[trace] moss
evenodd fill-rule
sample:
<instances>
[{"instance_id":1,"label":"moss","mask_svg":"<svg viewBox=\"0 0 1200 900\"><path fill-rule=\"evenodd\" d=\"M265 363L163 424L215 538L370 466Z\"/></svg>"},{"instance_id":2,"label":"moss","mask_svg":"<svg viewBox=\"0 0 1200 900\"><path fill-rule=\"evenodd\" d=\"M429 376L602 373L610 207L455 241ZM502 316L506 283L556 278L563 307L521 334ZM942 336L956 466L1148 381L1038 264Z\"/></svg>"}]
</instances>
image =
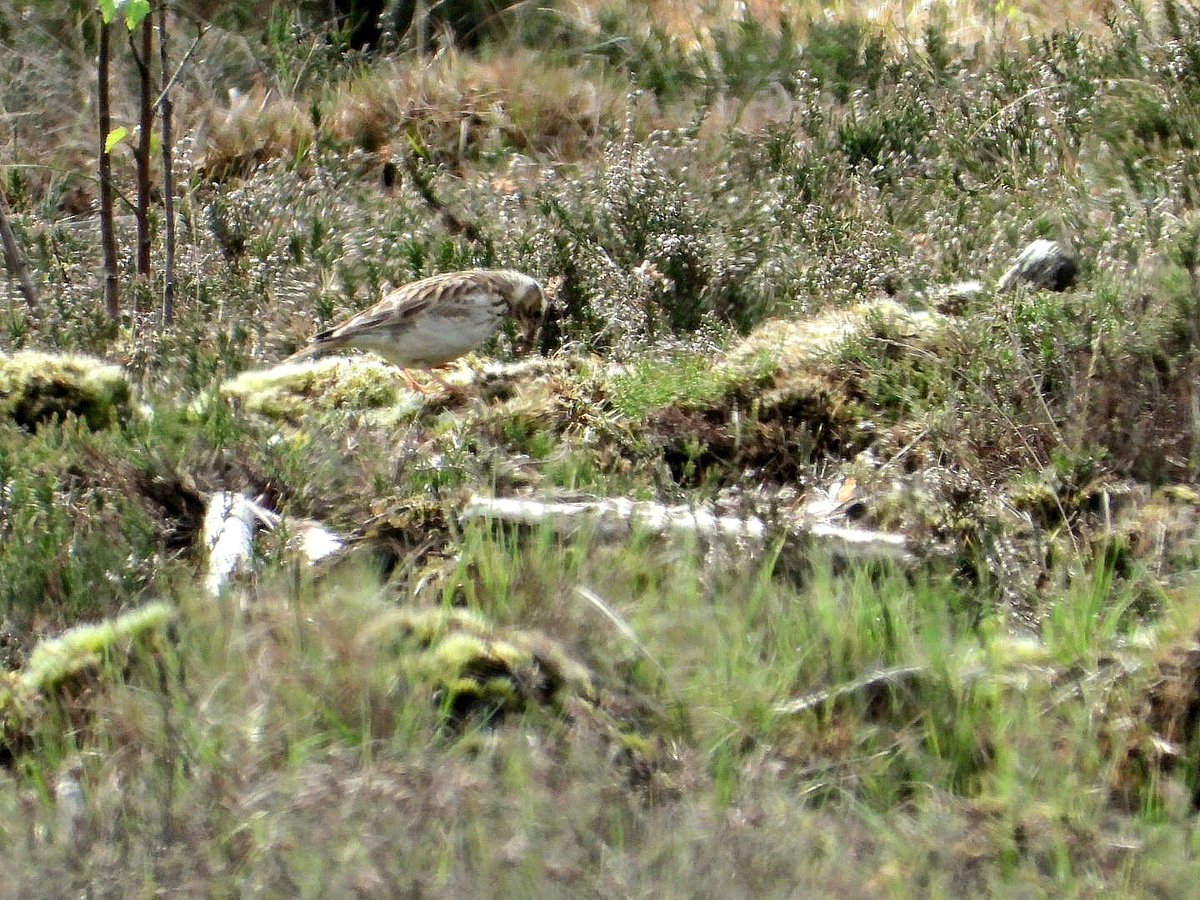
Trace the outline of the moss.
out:
<instances>
[{"instance_id":1,"label":"moss","mask_svg":"<svg viewBox=\"0 0 1200 900\"><path fill-rule=\"evenodd\" d=\"M490 718L500 713L519 711L523 708L524 703L511 680L501 675L491 679L483 680L467 677L453 679L438 689L440 705L454 718L461 718L474 713Z\"/></svg>"},{"instance_id":2,"label":"moss","mask_svg":"<svg viewBox=\"0 0 1200 900\"><path fill-rule=\"evenodd\" d=\"M521 689L533 673L533 657L508 642L490 640L463 633L451 633L422 656L417 666L448 710L459 717L474 711L490 715L499 712L521 711L529 698Z\"/></svg>"},{"instance_id":3,"label":"moss","mask_svg":"<svg viewBox=\"0 0 1200 900\"><path fill-rule=\"evenodd\" d=\"M1200 492L1197 492L1193 487L1186 485L1179 484L1166 486L1160 490L1161 496L1169 501L1195 506L1200 506Z\"/></svg>"},{"instance_id":4,"label":"moss","mask_svg":"<svg viewBox=\"0 0 1200 900\"><path fill-rule=\"evenodd\" d=\"M1038 524L1044 526L1062 520L1062 502L1058 494L1050 484L1038 473L1026 473L1018 478L1009 490L1009 496L1015 508L1030 515Z\"/></svg>"},{"instance_id":5,"label":"moss","mask_svg":"<svg viewBox=\"0 0 1200 900\"><path fill-rule=\"evenodd\" d=\"M804 368L828 359L844 343L858 336L867 334L884 324L899 328L912 337L935 337L951 320L939 314L908 309L892 300L875 300L857 304L847 309L834 309L812 317L795 320L772 319L764 323L728 352L722 365L739 369L762 369L765 360L773 361L777 372Z\"/></svg>"},{"instance_id":6,"label":"moss","mask_svg":"<svg viewBox=\"0 0 1200 900\"><path fill-rule=\"evenodd\" d=\"M174 609L164 602L153 602L113 619L74 627L55 638L44 640L35 646L25 666L17 671L0 675L0 748L14 748L30 731L30 723L36 720L37 714L68 681L86 674L100 672L107 661L126 659L137 644L164 632L174 617Z\"/></svg>"},{"instance_id":7,"label":"moss","mask_svg":"<svg viewBox=\"0 0 1200 900\"><path fill-rule=\"evenodd\" d=\"M274 419L297 421L313 411L371 411L411 405L414 412L423 402L406 384L401 370L368 357L350 358L331 357L246 372L221 386L221 394L234 400L246 411Z\"/></svg>"},{"instance_id":8,"label":"moss","mask_svg":"<svg viewBox=\"0 0 1200 900\"><path fill-rule=\"evenodd\" d=\"M494 628L483 616L468 610L442 607L418 610L406 609L377 621L371 631L378 639L396 631L416 653L405 653L404 642L398 647L403 656L402 665L410 678L429 687L441 706L457 719L474 712L490 717L503 712L518 712L531 703L557 703L571 695L591 698L595 692L587 669L573 659L553 640L530 630Z\"/></svg>"},{"instance_id":9,"label":"moss","mask_svg":"<svg viewBox=\"0 0 1200 900\"><path fill-rule=\"evenodd\" d=\"M403 634L409 637L424 647L429 647L441 640L449 633L462 633L472 635L483 635L490 629L489 623L479 614L460 608L435 608L437 609L402 610L389 620L384 620L381 624L384 628L397 624Z\"/></svg>"},{"instance_id":10,"label":"moss","mask_svg":"<svg viewBox=\"0 0 1200 900\"><path fill-rule=\"evenodd\" d=\"M619 736L619 743L623 750L640 757L651 758L656 754L656 748L652 740L640 734L629 732L621 732Z\"/></svg>"},{"instance_id":11,"label":"moss","mask_svg":"<svg viewBox=\"0 0 1200 900\"><path fill-rule=\"evenodd\" d=\"M669 405L685 408L705 407L720 402L739 386L747 373L730 368L715 367L706 355L681 353L664 358L644 358L628 367L622 367L612 377L610 387L614 407L629 419L638 420L651 410Z\"/></svg>"},{"instance_id":12,"label":"moss","mask_svg":"<svg viewBox=\"0 0 1200 900\"><path fill-rule=\"evenodd\" d=\"M93 429L108 428L127 421L131 411L131 386L122 368L93 358L77 354L60 355L34 351L23 351L13 354L0 354L0 415L11 419L21 427L31 431L44 422L75 416Z\"/></svg>"},{"instance_id":13,"label":"moss","mask_svg":"<svg viewBox=\"0 0 1200 900\"><path fill-rule=\"evenodd\" d=\"M922 348L937 344L949 319L936 314L909 311L891 300L867 302L803 319L769 321L728 350L715 364L682 358L667 364L645 363L614 381L618 391L614 404L640 419L638 435L661 455L674 479L685 485L736 481L749 468L769 481L794 482L814 459L827 454L850 455L871 442L874 432L863 425L872 420L876 404L856 400L849 368L843 365L842 356L854 342L878 336Z\"/></svg>"},{"instance_id":14,"label":"moss","mask_svg":"<svg viewBox=\"0 0 1200 900\"><path fill-rule=\"evenodd\" d=\"M726 354L721 367L758 382L769 381L769 386L759 397L762 408L810 409L819 418L837 423L845 418L842 402L847 393L843 386L846 376L839 359L855 342L877 336L901 338L905 344L925 348L935 346L951 320L939 314L911 311L890 299L860 303L848 309L838 309L800 320L774 320L766 322Z\"/></svg>"},{"instance_id":15,"label":"moss","mask_svg":"<svg viewBox=\"0 0 1200 900\"><path fill-rule=\"evenodd\" d=\"M499 640L489 640L476 635L459 632L450 632L434 645L426 657L426 661L436 679L443 680L466 673L486 673L494 669L502 671L514 672L531 664L532 656L509 643Z\"/></svg>"},{"instance_id":16,"label":"moss","mask_svg":"<svg viewBox=\"0 0 1200 900\"><path fill-rule=\"evenodd\" d=\"M42 641L34 648L26 665L20 673L19 686L25 694L39 694L52 690L68 678L97 667L116 653L127 653L134 643L165 629L175 614L170 606L161 602L154 602L113 619L98 623L80 625L70 629L57 638Z\"/></svg>"}]
</instances>

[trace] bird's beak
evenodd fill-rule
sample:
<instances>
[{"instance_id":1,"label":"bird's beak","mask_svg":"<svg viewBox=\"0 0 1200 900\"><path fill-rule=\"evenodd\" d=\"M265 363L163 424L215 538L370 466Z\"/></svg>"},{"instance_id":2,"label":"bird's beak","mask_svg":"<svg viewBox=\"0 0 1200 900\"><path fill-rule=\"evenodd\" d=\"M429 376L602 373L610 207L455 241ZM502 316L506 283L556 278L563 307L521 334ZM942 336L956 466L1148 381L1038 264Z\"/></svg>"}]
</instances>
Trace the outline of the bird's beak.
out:
<instances>
[{"instance_id":1,"label":"bird's beak","mask_svg":"<svg viewBox=\"0 0 1200 900\"><path fill-rule=\"evenodd\" d=\"M518 337L516 350L522 354L529 353L536 347L535 343L541 320L541 316L530 316L522 320L521 325L521 335Z\"/></svg>"}]
</instances>

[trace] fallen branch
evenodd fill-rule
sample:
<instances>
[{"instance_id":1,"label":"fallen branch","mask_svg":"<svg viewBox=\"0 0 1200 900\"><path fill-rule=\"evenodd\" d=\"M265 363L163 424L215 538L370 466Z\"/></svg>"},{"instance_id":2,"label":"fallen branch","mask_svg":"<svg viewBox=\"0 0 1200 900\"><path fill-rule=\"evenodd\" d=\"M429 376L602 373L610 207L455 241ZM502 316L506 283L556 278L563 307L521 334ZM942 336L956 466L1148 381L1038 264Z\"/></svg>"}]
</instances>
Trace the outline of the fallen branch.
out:
<instances>
[{"instance_id":1,"label":"fallen branch","mask_svg":"<svg viewBox=\"0 0 1200 900\"><path fill-rule=\"evenodd\" d=\"M253 554L254 537L261 526L273 531L285 521L280 515L242 494L219 491L210 496L203 526L203 541L210 557L205 584L210 595L219 596L234 574L246 568ZM345 545L345 540L321 524L311 519L288 521L289 542L300 554L309 566L341 551Z\"/></svg>"},{"instance_id":2,"label":"fallen branch","mask_svg":"<svg viewBox=\"0 0 1200 900\"><path fill-rule=\"evenodd\" d=\"M825 549L845 558L893 559L899 561L912 561L914 557L908 546L908 540L904 535L892 533L823 524L797 525L791 531L794 535L810 537Z\"/></svg>"},{"instance_id":3,"label":"fallen branch","mask_svg":"<svg viewBox=\"0 0 1200 900\"><path fill-rule=\"evenodd\" d=\"M14 672L0 672L0 751L9 753L26 742L36 731L48 704L57 698L70 697L71 691L64 693L61 688L77 679L119 678L127 663L137 653L154 653L155 639L166 634L176 613L168 603L152 602L114 618L75 626L56 637L42 640L33 649L24 665Z\"/></svg>"},{"instance_id":4,"label":"fallen branch","mask_svg":"<svg viewBox=\"0 0 1200 900\"><path fill-rule=\"evenodd\" d=\"M617 498L594 501L558 502L516 498L498 498L473 495L460 514L461 520L487 519L522 525L546 525L557 532L573 533L584 526L594 527L597 538L606 539L623 538L637 528L654 534L695 535L707 538L719 537L743 538L762 543L766 534L765 524L756 517L741 518L715 515L710 511L681 506L670 507L656 503Z\"/></svg>"},{"instance_id":5,"label":"fallen branch","mask_svg":"<svg viewBox=\"0 0 1200 900\"><path fill-rule=\"evenodd\" d=\"M254 535L264 520L260 513L261 507L243 495L219 490L210 498L203 525L203 539L210 556L205 584L210 595L216 596L220 594L234 573L245 568L252 555Z\"/></svg>"},{"instance_id":6,"label":"fallen branch","mask_svg":"<svg viewBox=\"0 0 1200 900\"><path fill-rule=\"evenodd\" d=\"M521 498L501 498L472 495L460 514L460 520L486 519L527 526L547 526L557 533L572 534L585 527L592 529L595 537L601 540L623 539L636 530L664 536L694 536L704 540L722 539L746 542L758 546L765 544L769 537L767 524L756 516L723 516L703 507L677 506L619 498L590 501L545 501ZM909 562L913 557L904 535L801 521L782 529L785 541L789 543L807 540L843 558L884 558Z\"/></svg>"},{"instance_id":7,"label":"fallen branch","mask_svg":"<svg viewBox=\"0 0 1200 900\"><path fill-rule=\"evenodd\" d=\"M773 711L778 715L793 715L823 708L842 699L859 694L875 695L883 687L908 687L929 670L927 666L905 666L877 670L858 679L806 695L797 699L775 705Z\"/></svg>"}]
</instances>

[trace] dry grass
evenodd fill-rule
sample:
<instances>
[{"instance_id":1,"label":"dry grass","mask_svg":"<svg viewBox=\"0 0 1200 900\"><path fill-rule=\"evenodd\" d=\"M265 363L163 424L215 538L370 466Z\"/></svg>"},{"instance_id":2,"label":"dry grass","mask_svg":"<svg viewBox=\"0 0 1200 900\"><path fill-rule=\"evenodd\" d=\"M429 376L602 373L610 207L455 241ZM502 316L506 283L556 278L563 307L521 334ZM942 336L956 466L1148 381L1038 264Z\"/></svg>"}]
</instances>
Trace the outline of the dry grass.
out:
<instances>
[{"instance_id":1,"label":"dry grass","mask_svg":"<svg viewBox=\"0 0 1200 900\"><path fill-rule=\"evenodd\" d=\"M192 159L205 176L222 179L267 159L299 157L319 134L372 151L401 140L414 126L428 146L453 149L455 159L508 149L577 160L595 151L611 130L626 120L627 81L616 70L606 77L584 72L591 56L587 41L607 41L598 24L615 16L637 41L660 35L682 56L712 56L715 43L744 21L753 21L774 35L785 16L803 43L805 21L857 21L873 24L898 49L918 46L927 27L937 27L949 40L969 47L1010 46L1027 35L1063 25L1097 30L1112 2L1076 3L1068 11L1025 4L999 5L968 0L945 4L799 4L768 0L723 0L702 4L663 0L647 4L613 0L576 0L557 11L585 40L571 63L525 49L470 56L448 50L427 61L401 56L368 76L352 77L329 90L298 90L300 71L319 82L322 49L317 36L280 50L296 57L277 72L263 71L251 58L253 47L236 34L212 29L182 82L190 88L179 101L177 134L191 137ZM95 148L88 104L77 101L92 91L84 48L62 42L60 52L36 57L11 46L5 108L0 109L0 146L7 145L10 158L31 166L21 177L38 194L48 190L59 196L65 174L84 168ZM714 98L716 120L761 123L783 116L776 97L768 97L745 116L744 99ZM686 108L667 110L642 107L637 112L642 131L684 122L690 113ZM117 90L115 122L132 123L135 118L132 90ZM129 88L133 83L132 66L118 53L115 83ZM240 87L227 94L211 90L214 80L237 79ZM61 200L74 212L86 207L86 198ZM180 27L176 52L190 40L187 27ZM119 154L117 166L129 166L128 154ZM36 17L22 27L41 29ZM730 102L738 112L720 112ZM309 113L320 110L319 125Z\"/></svg>"},{"instance_id":2,"label":"dry grass","mask_svg":"<svg viewBox=\"0 0 1200 900\"><path fill-rule=\"evenodd\" d=\"M331 138L375 152L388 143L403 146L412 131L425 146L452 153L458 161L504 150L543 155L553 159L578 159L595 152L607 129L624 120L627 89L615 78L579 79L576 69L548 60L534 51L522 49L481 59L449 50L427 61L394 60L337 89L324 103Z\"/></svg>"},{"instance_id":3,"label":"dry grass","mask_svg":"<svg viewBox=\"0 0 1200 900\"><path fill-rule=\"evenodd\" d=\"M867 3L853 2L816 3L809 0L711 0L699 4L682 0L652 0L642 3L619 0L573 0L584 21L593 21L600 15L617 12L646 28L657 27L685 46L711 50L714 31L750 19L776 31L784 18L799 26L801 36L806 21L861 21L877 25L898 48L917 47L925 30L931 26L943 31L949 40L964 46L1008 46L1027 36L1056 28L1070 27L1101 33L1104 16L1115 9L1115 0L1082 0L1064 6L1046 2L993 3L986 0L943 0L913 3L902 0L879 0Z\"/></svg>"},{"instance_id":4,"label":"dry grass","mask_svg":"<svg viewBox=\"0 0 1200 900\"><path fill-rule=\"evenodd\" d=\"M316 129L310 116L300 103L259 86L246 93L231 89L226 106L207 105L203 108L190 136L191 164L207 179L218 181L249 173L257 164L276 159L296 159L302 157L315 139Z\"/></svg>"}]
</instances>

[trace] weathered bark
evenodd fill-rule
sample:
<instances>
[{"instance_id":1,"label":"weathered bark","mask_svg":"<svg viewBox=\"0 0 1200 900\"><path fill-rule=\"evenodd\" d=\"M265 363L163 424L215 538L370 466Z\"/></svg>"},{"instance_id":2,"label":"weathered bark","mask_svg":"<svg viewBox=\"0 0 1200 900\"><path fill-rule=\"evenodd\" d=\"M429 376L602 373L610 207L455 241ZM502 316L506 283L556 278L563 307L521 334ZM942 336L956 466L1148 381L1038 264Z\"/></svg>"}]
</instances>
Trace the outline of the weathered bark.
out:
<instances>
[{"instance_id":1,"label":"weathered bark","mask_svg":"<svg viewBox=\"0 0 1200 900\"><path fill-rule=\"evenodd\" d=\"M718 515L707 507L671 506L626 498L612 498L594 501L544 501L527 498L502 498L477 495L471 496L460 514L460 520L482 519L535 527L547 527L559 534L574 534L586 528L598 540L625 539L635 531L664 536L692 536L704 540L732 540L748 547L761 547L774 538L766 522L755 516L740 517ZM842 559L884 559L910 563L914 558L906 538L899 534L838 526L822 522L798 521L784 524L780 531L786 543L808 542Z\"/></svg>"},{"instance_id":2,"label":"weathered bark","mask_svg":"<svg viewBox=\"0 0 1200 900\"><path fill-rule=\"evenodd\" d=\"M163 304L162 310L164 326L168 326L173 322L176 285L175 274L175 231L172 114L173 109L170 94L172 79L168 72L168 46L167 5L164 1L159 8L159 45L162 86L159 102L162 126L161 141L165 230Z\"/></svg>"},{"instance_id":3,"label":"weathered bark","mask_svg":"<svg viewBox=\"0 0 1200 900\"><path fill-rule=\"evenodd\" d=\"M218 596L225 590L234 574L249 567L253 557L254 538L261 526L272 531L286 521L281 516L245 495L226 491L217 491L210 496L203 525L203 542L208 554L208 566L205 584L210 595ZM320 523L306 519L287 519L286 524L290 540L288 544L297 551L306 564L314 565L341 552L346 546L346 540Z\"/></svg>"},{"instance_id":4,"label":"weathered bark","mask_svg":"<svg viewBox=\"0 0 1200 900\"><path fill-rule=\"evenodd\" d=\"M106 147L107 140L111 130L111 114L109 90L109 74L111 31L111 24L101 21L99 27L99 40L97 69L99 149L100 213L100 226L104 271L104 296L106 313L110 319L117 320L120 310L118 260L114 226L114 202L112 178L111 156Z\"/></svg>"},{"instance_id":5,"label":"weathered bark","mask_svg":"<svg viewBox=\"0 0 1200 900\"><path fill-rule=\"evenodd\" d=\"M219 490L210 497L203 528L203 541L209 553L208 570L205 582L209 594L218 597L234 573L248 566L252 557L254 535L263 521L260 507L246 496Z\"/></svg>"},{"instance_id":6,"label":"weathered bark","mask_svg":"<svg viewBox=\"0 0 1200 900\"><path fill-rule=\"evenodd\" d=\"M37 308L37 297L36 290L27 260L17 240L11 225L7 201L2 191L0 191L0 243L2 243L7 267L17 280L18 287L32 311Z\"/></svg>"},{"instance_id":7,"label":"weathered bark","mask_svg":"<svg viewBox=\"0 0 1200 900\"><path fill-rule=\"evenodd\" d=\"M149 216L151 185L151 160L152 132L154 116L154 98L151 76L152 33L153 29L152 16L146 16L139 29L140 47L134 45L134 35L130 35L131 52L139 74L139 137L134 153L136 166L136 211L137 235L136 270L139 277L149 278L151 272L151 238Z\"/></svg>"}]
</instances>

